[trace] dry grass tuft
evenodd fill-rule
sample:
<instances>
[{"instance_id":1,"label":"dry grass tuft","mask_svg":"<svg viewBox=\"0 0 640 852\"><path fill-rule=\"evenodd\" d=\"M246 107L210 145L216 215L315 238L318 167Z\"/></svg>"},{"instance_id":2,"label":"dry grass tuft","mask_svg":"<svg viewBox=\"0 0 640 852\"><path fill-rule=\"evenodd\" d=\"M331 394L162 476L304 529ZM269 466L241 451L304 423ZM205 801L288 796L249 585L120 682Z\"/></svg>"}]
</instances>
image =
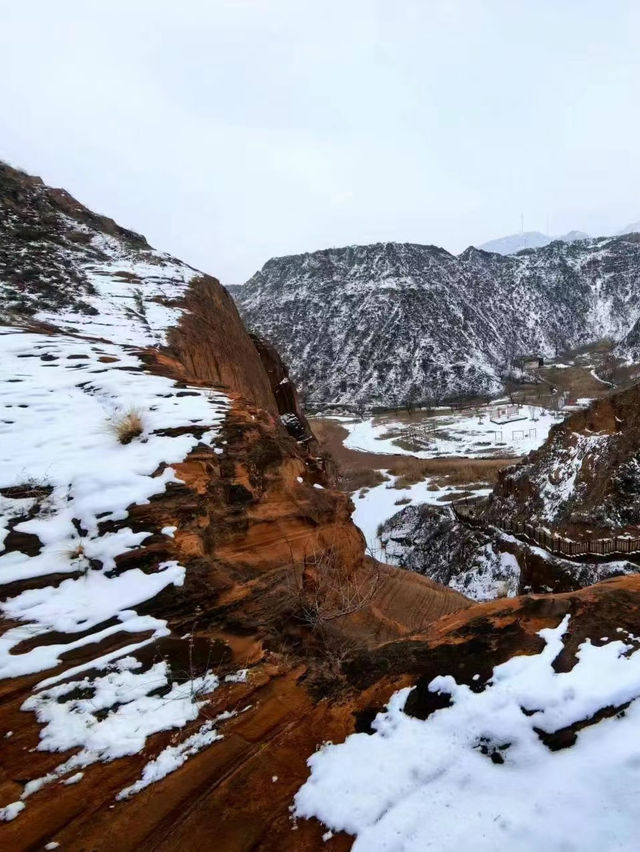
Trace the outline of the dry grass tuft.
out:
<instances>
[{"instance_id":1,"label":"dry grass tuft","mask_svg":"<svg viewBox=\"0 0 640 852\"><path fill-rule=\"evenodd\" d=\"M408 473L400 475L394 482L393 487L399 490L404 490L423 480L424 477L422 476L420 471L416 470Z\"/></svg>"},{"instance_id":2,"label":"dry grass tuft","mask_svg":"<svg viewBox=\"0 0 640 852\"><path fill-rule=\"evenodd\" d=\"M113 418L110 422L110 426L114 434L119 442L124 445L128 444L133 440L141 435L143 431L143 424L142 417L139 411L135 409L132 409Z\"/></svg>"},{"instance_id":3,"label":"dry grass tuft","mask_svg":"<svg viewBox=\"0 0 640 852\"><path fill-rule=\"evenodd\" d=\"M86 558L85 557L85 550L83 542L79 541L78 543L74 545L69 547L67 551L67 556L71 562L72 561Z\"/></svg>"},{"instance_id":4,"label":"dry grass tuft","mask_svg":"<svg viewBox=\"0 0 640 852\"><path fill-rule=\"evenodd\" d=\"M352 492L364 488L368 489L376 486L388 479L378 470L374 470L358 468L353 467L342 470L340 474L340 489L347 492Z\"/></svg>"}]
</instances>

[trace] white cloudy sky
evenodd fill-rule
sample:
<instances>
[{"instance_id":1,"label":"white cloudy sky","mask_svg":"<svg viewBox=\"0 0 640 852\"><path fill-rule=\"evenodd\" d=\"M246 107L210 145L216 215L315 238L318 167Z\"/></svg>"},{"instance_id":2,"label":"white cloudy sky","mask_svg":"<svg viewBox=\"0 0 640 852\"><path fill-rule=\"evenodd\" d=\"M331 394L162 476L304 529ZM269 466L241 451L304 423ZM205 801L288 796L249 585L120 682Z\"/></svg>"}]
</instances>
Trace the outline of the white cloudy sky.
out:
<instances>
[{"instance_id":1,"label":"white cloudy sky","mask_svg":"<svg viewBox=\"0 0 640 852\"><path fill-rule=\"evenodd\" d=\"M150 241L230 283L241 283L271 256L353 243L396 239L440 244L453 251L519 229L521 211L527 228L563 232L573 227L604 234L640 218L640 2L634 0L180 0L0 0L0 157L63 187L89 206L145 234Z\"/></svg>"}]
</instances>

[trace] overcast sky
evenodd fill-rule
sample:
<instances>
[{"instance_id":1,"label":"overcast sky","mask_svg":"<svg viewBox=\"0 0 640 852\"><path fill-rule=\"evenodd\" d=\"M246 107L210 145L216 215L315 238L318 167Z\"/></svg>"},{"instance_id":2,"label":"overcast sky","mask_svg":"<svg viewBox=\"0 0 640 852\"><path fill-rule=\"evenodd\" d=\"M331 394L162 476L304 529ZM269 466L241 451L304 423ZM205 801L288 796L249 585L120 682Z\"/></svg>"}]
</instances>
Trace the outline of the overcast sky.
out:
<instances>
[{"instance_id":1,"label":"overcast sky","mask_svg":"<svg viewBox=\"0 0 640 852\"><path fill-rule=\"evenodd\" d=\"M634 0L219 0L0 0L0 157L65 188L85 204L146 235L149 241L229 283L242 283L271 256L348 244L390 240L441 244L451 251L519 230L522 211L526 228L560 233L573 228L606 234L640 218L640 2Z\"/></svg>"}]
</instances>

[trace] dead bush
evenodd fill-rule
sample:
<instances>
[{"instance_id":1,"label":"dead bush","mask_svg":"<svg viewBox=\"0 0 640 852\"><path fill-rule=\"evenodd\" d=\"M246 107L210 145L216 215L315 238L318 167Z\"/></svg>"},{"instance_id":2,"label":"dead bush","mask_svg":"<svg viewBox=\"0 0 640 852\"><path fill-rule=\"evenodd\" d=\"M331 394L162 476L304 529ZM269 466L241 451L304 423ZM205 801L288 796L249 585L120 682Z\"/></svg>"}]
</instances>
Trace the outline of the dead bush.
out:
<instances>
[{"instance_id":1,"label":"dead bush","mask_svg":"<svg viewBox=\"0 0 640 852\"><path fill-rule=\"evenodd\" d=\"M423 477L421 476L419 471L416 471L399 476L395 481L393 487L400 490L408 488L418 482L422 481Z\"/></svg>"},{"instance_id":2,"label":"dead bush","mask_svg":"<svg viewBox=\"0 0 640 852\"><path fill-rule=\"evenodd\" d=\"M291 592L294 603L295 616L302 624L314 630L321 630L330 623L361 610L369 604L379 588L380 576L377 564L372 561L372 565L360 565L354 568L346 566L339 551L332 547L325 550L318 550L305 557L302 565L295 566L291 574Z\"/></svg>"},{"instance_id":3,"label":"dead bush","mask_svg":"<svg viewBox=\"0 0 640 852\"><path fill-rule=\"evenodd\" d=\"M143 422L142 417L139 411L134 408L129 410L114 417L110 422L110 427L119 442L124 445L128 444L143 433Z\"/></svg>"}]
</instances>

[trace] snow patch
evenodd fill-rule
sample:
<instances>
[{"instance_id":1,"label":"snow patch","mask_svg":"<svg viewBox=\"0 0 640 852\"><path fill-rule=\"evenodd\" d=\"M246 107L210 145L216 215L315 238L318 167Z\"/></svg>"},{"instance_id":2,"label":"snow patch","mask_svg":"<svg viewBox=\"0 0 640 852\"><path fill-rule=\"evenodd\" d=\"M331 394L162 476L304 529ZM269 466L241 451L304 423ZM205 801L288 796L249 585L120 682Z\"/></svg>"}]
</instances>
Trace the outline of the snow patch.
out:
<instances>
[{"instance_id":1,"label":"snow patch","mask_svg":"<svg viewBox=\"0 0 640 852\"><path fill-rule=\"evenodd\" d=\"M293 812L296 818L317 818L331 830L355 834L354 851L388 849L416 852L431 848L446 852L467 848L487 852L498 849L600 852L604 849L635 850L637 846L637 801L640 761L640 651L624 641L611 641L599 647L583 641L577 653L578 661L570 672L555 672L552 663L563 648L563 637L570 621L567 615L556 628L539 631L546 645L539 654L516 656L495 668L483 691L475 692L449 675L437 677L428 685L431 692L449 695L453 705L433 712L424 722L403 712L410 688L399 690L373 724L375 734L352 734L343 744L326 744L307 760L312 774L295 796ZM623 714L589 724L579 732L574 746L551 752L535 731L551 733L591 718L604 707L616 707L632 702Z\"/></svg>"}]
</instances>

